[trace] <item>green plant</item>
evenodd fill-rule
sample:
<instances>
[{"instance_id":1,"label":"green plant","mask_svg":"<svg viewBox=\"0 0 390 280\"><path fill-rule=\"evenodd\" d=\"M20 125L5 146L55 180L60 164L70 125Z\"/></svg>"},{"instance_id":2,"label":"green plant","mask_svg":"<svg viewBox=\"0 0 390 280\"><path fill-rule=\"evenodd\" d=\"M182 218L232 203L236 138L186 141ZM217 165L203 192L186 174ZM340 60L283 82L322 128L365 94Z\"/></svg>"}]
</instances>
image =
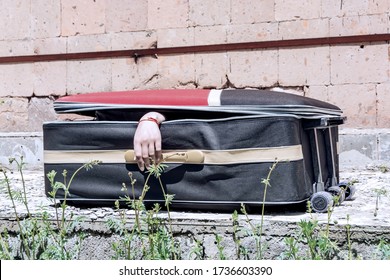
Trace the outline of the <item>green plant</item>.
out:
<instances>
[{"instance_id":1,"label":"green plant","mask_svg":"<svg viewBox=\"0 0 390 280\"><path fill-rule=\"evenodd\" d=\"M390 169L387 165L383 164L381 165L379 165L378 168L380 172L385 173L389 172L390 170Z\"/></svg>"},{"instance_id":2,"label":"green plant","mask_svg":"<svg viewBox=\"0 0 390 280\"><path fill-rule=\"evenodd\" d=\"M246 232L250 235L255 239L256 255L256 259L262 259L264 251L266 248L266 244L263 244L262 241L263 230L265 210L265 205L267 190L271 186L270 182L271 176L277 165L279 161L275 161L269 169L267 177L262 179L261 182L264 186L261 213L261 218L260 225L255 225L251 220L246 209L244 204L241 205L241 212L245 215L247 224L251 227L251 231Z\"/></svg>"},{"instance_id":3,"label":"green plant","mask_svg":"<svg viewBox=\"0 0 390 280\"><path fill-rule=\"evenodd\" d=\"M345 226L347 235L347 239L348 255L348 260L352 260L353 259L352 252L351 235L351 225L349 223L350 216L348 214L347 217L347 225Z\"/></svg>"},{"instance_id":4,"label":"green plant","mask_svg":"<svg viewBox=\"0 0 390 280\"><path fill-rule=\"evenodd\" d=\"M46 175L52 187L49 197L55 207L55 218L53 222L46 208L42 207L38 214L31 214L28 204L28 195L23 173L24 164L22 156L20 159L10 158L10 164L16 164L17 170L22 186L18 188L14 187L8 176L9 169L0 165L0 173L3 177L0 181L1 190L6 193L11 202L18 230L17 235L19 247L13 248L10 235L14 234L4 229L0 232L0 259L79 259L80 255L81 245L85 237L83 233L78 233L74 239L76 229L83 223L83 218L68 213L66 202L70 194L69 189L78 172L83 169L88 170L100 162L94 161L83 165L70 176L67 171L62 172L63 181L56 180L57 174L54 170ZM119 218L109 218L107 224L119 237L118 241L113 243L114 259L181 259L181 249L174 237L170 212L170 206L174 197L166 192L160 177L166 167L162 164L150 167L147 177L139 197L135 197L135 189L136 181L129 172L130 188L123 184L122 190L125 194L115 204L115 209L119 214ZM307 210L309 218L298 222L298 230L283 240L287 248L281 253L280 259L307 259L324 260L340 258L339 253L346 248L349 255L345 257L351 260L355 258L352 249L350 217L347 215L346 236L346 244L344 248L331 239L331 227L333 210L340 200L341 194L334 197L334 205L328 209L326 224L320 224L313 212L309 201ZM252 248L246 248L242 242L242 236L248 236L255 239L255 259L263 259L267 248L266 244L262 241L263 235L264 204L267 190L270 185L271 175L277 163L271 166L267 178L261 181L264 186L263 206L261 213L261 224L255 225L243 204L241 210L250 229L243 229L240 225L240 219L236 210L232 215L232 233L235 246L236 259L249 259L249 252ZM145 207L144 200L149 188L149 179L153 176L158 180L164 198L167 211L166 216L161 211L161 205L155 204L150 208ZM390 246L386 240L380 240L372 259L390 260ZM190 250L189 257L195 259L205 259L204 246L200 240L195 239L194 245ZM222 236L216 233L215 238L219 259L223 260L227 258ZM374 190L377 196L376 212L379 208L379 199L383 196L388 194L386 189L382 188ZM134 211L134 219L127 216L127 209L121 209L121 202ZM17 209L18 203L25 207L27 214L18 214ZM59 196L64 200L60 203L56 203ZM70 245L69 239L77 240Z\"/></svg>"},{"instance_id":5,"label":"green plant","mask_svg":"<svg viewBox=\"0 0 390 280\"><path fill-rule=\"evenodd\" d=\"M376 194L376 200L374 214L375 218L378 214L379 208L379 203L380 199L382 196L386 196L388 193L387 189L384 188L386 187L383 187L379 189L378 188L374 189L374 193Z\"/></svg>"},{"instance_id":6,"label":"green plant","mask_svg":"<svg viewBox=\"0 0 390 280\"><path fill-rule=\"evenodd\" d=\"M114 243L113 248L115 253L114 258L119 259L178 259L180 255L180 251L178 245L175 241L173 234L170 212L170 205L174 196L166 193L160 177L164 170L167 166L163 163L153 164L147 170L148 174L142 189L141 194L137 199L135 193L135 186L137 181L133 178L133 174L129 172L130 184L130 190L124 182L122 189L126 195L116 202L116 209L120 215L120 220L112 218L108 220L108 226L122 237L120 241ZM150 188L148 184L152 175L158 180L165 202L165 206L167 210L168 226L166 227L159 215L161 208L160 204L155 204L153 208L148 210L144 204L145 196ZM130 230L127 226L127 217L125 211L120 208L120 201L125 203L130 209L134 210L135 215L134 224ZM141 253L134 252L134 242L140 242Z\"/></svg>"},{"instance_id":7,"label":"green plant","mask_svg":"<svg viewBox=\"0 0 390 280\"><path fill-rule=\"evenodd\" d=\"M6 229L2 232L0 232L0 259L3 260L9 260L13 259L12 255L10 252L10 250L8 238L8 233Z\"/></svg>"},{"instance_id":8,"label":"green plant","mask_svg":"<svg viewBox=\"0 0 390 280\"><path fill-rule=\"evenodd\" d=\"M248 251L247 250L241 243L240 229L238 212L235 210L232 215L233 225L233 240L235 244L236 258L239 259L249 259ZM242 207L244 207L243 204Z\"/></svg>"},{"instance_id":9,"label":"green plant","mask_svg":"<svg viewBox=\"0 0 390 280\"><path fill-rule=\"evenodd\" d=\"M299 255L299 251L300 251L299 247L299 243L298 239L294 236L289 236L284 239L284 242L287 247L287 250L281 254L280 258L283 259L296 260L300 260L301 258Z\"/></svg>"},{"instance_id":10,"label":"green plant","mask_svg":"<svg viewBox=\"0 0 390 280\"><path fill-rule=\"evenodd\" d=\"M390 244L387 243L387 242L382 239L379 243L377 247L377 251L374 257L375 259L386 260L390 260Z\"/></svg>"},{"instance_id":11,"label":"green plant","mask_svg":"<svg viewBox=\"0 0 390 280\"><path fill-rule=\"evenodd\" d=\"M217 234L215 234L216 245L217 247L219 260L225 260L227 259L225 254L224 252L224 248L221 242L222 242L222 237Z\"/></svg>"},{"instance_id":12,"label":"green plant","mask_svg":"<svg viewBox=\"0 0 390 280\"><path fill-rule=\"evenodd\" d=\"M199 240L195 239L195 246L191 248L189 256L190 259L199 260L205 259L204 258L204 247L202 246L202 242Z\"/></svg>"},{"instance_id":13,"label":"green plant","mask_svg":"<svg viewBox=\"0 0 390 280\"><path fill-rule=\"evenodd\" d=\"M303 219L298 222L298 231L297 236L286 237L284 241L287 247L287 251L281 255L281 259L300 259L323 260L327 260L336 258L339 251L339 247L330 237L330 230L331 216L334 209L333 207L329 208L327 215L328 219L324 230L317 220L312 214L310 200L307 205L307 210L310 216L310 219ZM300 253L299 244L305 245L307 249ZM339 198L335 198L336 204Z\"/></svg>"},{"instance_id":14,"label":"green plant","mask_svg":"<svg viewBox=\"0 0 390 280\"><path fill-rule=\"evenodd\" d=\"M1 181L1 187L11 201L14 214L18 227L18 231L17 235L19 240L20 246L15 256L10 253L11 249L8 243L8 233L4 231L0 235L0 255L5 258L10 259L28 259L32 260L39 259L77 259L83 237L82 233L78 234L78 239L73 246L66 246L70 238L70 235L81 222L82 217L73 218L73 214L66 220L66 198L73 179L80 170L85 168L86 170L99 163L95 161L85 164L75 171L68 183L65 170L63 174L64 180L63 184L55 180L56 172L52 171L47 176L54 191L48 193L56 206L56 218L54 226L46 209L42 208L38 214L32 216L28 207L28 199L23 172L24 162L22 156L20 159L10 158L10 164L16 164L22 181L22 189L20 190L12 187L7 172L10 170L2 166L0 170L4 178ZM62 211L60 215L55 201L57 191L61 189L64 192L65 196L61 206ZM25 206L27 213L26 217L21 218L16 210L16 206L17 202L21 202Z\"/></svg>"}]
</instances>

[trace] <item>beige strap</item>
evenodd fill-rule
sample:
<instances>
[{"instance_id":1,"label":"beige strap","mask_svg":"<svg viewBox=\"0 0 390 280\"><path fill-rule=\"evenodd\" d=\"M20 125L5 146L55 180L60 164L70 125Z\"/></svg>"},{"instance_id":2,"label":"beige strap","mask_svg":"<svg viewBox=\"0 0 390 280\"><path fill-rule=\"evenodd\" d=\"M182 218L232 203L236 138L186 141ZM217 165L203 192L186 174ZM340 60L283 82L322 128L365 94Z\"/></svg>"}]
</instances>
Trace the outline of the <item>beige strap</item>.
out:
<instances>
[{"instance_id":1,"label":"beige strap","mask_svg":"<svg viewBox=\"0 0 390 280\"><path fill-rule=\"evenodd\" d=\"M199 164L204 163L205 157L204 159L204 154L205 153L200 150L190 150L186 151L164 151L162 155L163 157L163 161L165 162L178 163ZM134 150L129 150L125 152L125 159L126 163L136 163Z\"/></svg>"},{"instance_id":2,"label":"beige strap","mask_svg":"<svg viewBox=\"0 0 390 280\"><path fill-rule=\"evenodd\" d=\"M163 153L164 162L171 163L204 164L219 165L249 163L255 163L281 161L294 161L303 159L302 146L300 145L289 146L262 148L234 149L226 150L194 150L182 151L164 150ZM133 150L83 150L61 151L52 151L46 150L44 153L44 164L53 164L78 163L83 164L93 160L98 160L104 163L136 163Z\"/></svg>"}]
</instances>

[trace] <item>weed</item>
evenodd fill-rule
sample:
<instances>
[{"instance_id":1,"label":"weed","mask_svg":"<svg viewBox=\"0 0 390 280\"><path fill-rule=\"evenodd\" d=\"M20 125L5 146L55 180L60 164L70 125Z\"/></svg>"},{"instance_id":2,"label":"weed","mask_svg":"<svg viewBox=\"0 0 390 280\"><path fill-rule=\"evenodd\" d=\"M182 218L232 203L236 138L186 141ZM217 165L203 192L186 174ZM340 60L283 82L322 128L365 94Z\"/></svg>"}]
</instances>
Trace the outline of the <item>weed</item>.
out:
<instances>
[{"instance_id":1,"label":"weed","mask_svg":"<svg viewBox=\"0 0 390 280\"><path fill-rule=\"evenodd\" d=\"M133 228L127 229L127 219L125 210L121 209L119 199L116 203L116 209L119 213L120 219L117 220L113 218L109 219L107 223L110 229L119 234L121 237L120 241L114 243L113 247L115 254L113 259L178 259L180 254L178 246L174 239L170 211L170 205L174 196L166 193L160 177L167 165L161 163L157 164L152 164L147 171L148 174L142 189L141 194L137 199L135 195L135 186L137 181L134 179L132 173L129 173L131 188L131 193L124 182L122 189L125 193L125 196L120 198L130 209L134 210L135 216ZM144 199L147 193L150 188L148 184L151 176L157 178L163 194L168 217L168 226L167 228L158 215L162 207L157 203L152 209L147 210L144 204ZM140 243L140 252L133 252L135 249L134 242Z\"/></svg>"},{"instance_id":2,"label":"weed","mask_svg":"<svg viewBox=\"0 0 390 280\"><path fill-rule=\"evenodd\" d=\"M299 247L299 242L297 238L293 236L292 236L284 238L284 241L287 246L287 251L283 252L280 257L282 258L280 259L298 260L302 258L298 255L298 254L300 250Z\"/></svg>"},{"instance_id":3,"label":"weed","mask_svg":"<svg viewBox=\"0 0 390 280\"><path fill-rule=\"evenodd\" d=\"M9 233L4 229L0 234L0 259L79 259L80 255L81 245L85 237L83 233L77 233L75 242L70 246L69 241L83 221L83 217L75 217L71 214L67 215L67 207L66 202L70 194L69 189L75 177L80 170L84 169L88 170L99 163L95 161L83 165L70 176L65 170L62 174L63 182L56 180L57 174L54 170L46 175L53 189L49 194L49 198L55 206L55 218L53 223L45 207L37 214L31 215L28 205L28 199L23 172L24 163L22 158L19 160L11 158L10 162L17 165L18 173L21 177L22 189L12 188L8 173L9 169L0 166L0 174L4 175L0 183L1 188L7 195L11 202L18 230L18 240L19 248L12 247ZM123 184L122 189L124 196L115 201L115 211L119 214L118 218L111 217L107 221L108 227L119 237L117 241L112 243L113 259L181 259L181 249L174 237L170 209L174 196L166 192L161 180L161 176L166 166L160 164L151 166L139 197L135 197L135 187L137 182L129 172L130 186ZM308 205L309 218L298 223L298 230L284 239L286 250L280 255L280 259L321 259L325 260L339 258L339 253L342 248L330 238L332 217L334 206L338 204L340 196L335 196L333 207L328 209L326 225L321 225L312 213L310 201ZM249 236L254 239L255 259L263 259L267 248L263 240L264 210L267 188L271 186L270 181L271 175L276 166L276 163L271 166L267 177L260 182L264 185L263 205L260 225L255 225L242 204L241 211L245 217L244 221L249 227L245 230L240 224L240 219L236 210L232 215L233 239L235 247L235 259L249 259L249 252L252 248L246 248L242 242L242 236ZM161 205L156 204L148 210L144 204L145 196L150 188L148 184L152 175L158 179L164 199L167 212L167 219L161 216ZM381 240L372 258L390 260L390 245L385 240ZM195 239L194 245L190 250L189 258L200 260L205 258L204 246L201 240ZM227 259L226 250L221 236L216 233L215 240L219 259L223 260ZM347 215L346 236L346 245L348 252L348 259L353 260L351 236L351 226ZM377 197L376 214L379 208L379 198L388 194L384 188L375 190ZM134 219L127 217L127 210L121 209L121 203L129 207L134 213ZM27 214L23 216L17 212L17 203L22 204L26 209ZM55 202L60 191L63 201L59 204Z\"/></svg>"},{"instance_id":4,"label":"weed","mask_svg":"<svg viewBox=\"0 0 390 280\"><path fill-rule=\"evenodd\" d=\"M0 259L3 260L10 260L12 259L12 255L10 252L10 250L8 238L8 233L6 229L4 231L0 233Z\"/></svg>"},{"instance_id":5,"label":"weed","mask_svg":"<svg viewBox=\"0 0 390 280\"><path fill-rule=\"evenodd\" d=\"M381 165L379 165L378 168L380 172L385 173L389 172L390 170L390 169L387 165L383 164Z\"/></svg>"},{"instance_id":6,"label":"weed","mask_svg":"<svg viewBox=\"0 0 390 280\"><path fill-rule=\"evenodd\" d=\"M375 257L375 259L386 260L390 260L390 244L389 244L385 241L382 239L379 243L377 247L377 251Z\"/></svg>"},{"instance_id":7,"label":"weed","mask_svg":"<svg viewBox=\"0 0 390 280\"><path fill-rule=\"evenodd\" d=\"M302 219L298 224L298 232L297 236L291 236L284 239L285 244L287 247L287 252L281 254L281 259L300 259L323 260L328 260L337 257L339 250L338 246L330 237L330 229L331 217L334 206L328 209L327 215L328 219L324 230L320 225L317 219L312 214L312 209L309 201L307 205L307 211L310 216L310 219ZM300 253L300 244L304 244L306 248L305 252ZM337 203L339 198L335 197L335 202Z\"/></svg>"},{"instance_id":8,"label":"weed","mask_svg":"<svg viewBox=\"0 0 390 280\"><path fill-rule=\"evenodd\" d=\"M388 195L388 191L383 187L379 189L378 188L374 189L374 193L376 194L376 200L374 213L374 217L376 217L378 215L379 207L379 203L380 199L382 196L386 196Z\"/></svg>"},{"instance_id":9,"label":"weed","mask_svg":"<svg viewBox=\"0 0 390 280\"><path fill-rule=\"evenodd\" d=\"M201 241L195 239L195 246L192 248L191 248L189 256L190 259L199 260L203 260L204 258L204 248Z\"/></svg>"},{"instance_id":10,"label":"weed","mask_svg":"<svg viewBox=\"0 0 390 280\"><path fill-rule=\"evenodd\" d=\"M215 234L216 245L217 247L219 260L225 260L227 259L224 252L224 247L222 245L222 237L217 234Z\"/></svg>"},{"instance_id":11,"label":"weed","mask_svg":"<svg viewBox=\"0 0 390 280\"><path fill-rule=\"evenodd\" d=\"M257 260L263 259L264 254L263 253L266 248L266 244L262 244L262 240L264 220L265 210L265 205L267 190L271 186L270 182L271 176L277 165L279 161L275 161L270 168L266 178L262 178L261 182L264 186L263 195L260 225L255 225L252 223L244 204L241 205L241 211L245 216L247 224L249 225L252 230L247 233L255 239L256 255ZM241 246L240 249L241 251Z\"/></svg>"},{"instance_id":12,"label":"weed","mask_svg":"<svg viewBox=\"0 0 390 280\"><path fill-rule=\"evenodd\" d=\"M348 260L352 260L353 259L352 254L351 236L351 225L349 223L350 216L348 214L347 217L347 225L345 226L347 235L347 239L348 255Z\"/></svg>"},{"instance_id":13,"label":"weed","mask_svg":"<svg viewBox=\"0 0 390 280\"><path fill-rule=\"evenodd\" d=\"M18 228L18 237L20 241L20 247L17 251L16 255L11 254L12 249L9 245L8 233L5 231L0 234L0 257L7 259L28 259L32 260L41 259L77 259L79 256L81 242L85 236L81 232L78 236L78 239L73 246L66 246L69 240L69 236L82 221L82 217L74 218L72 214L68 220L65 216L66 202L66 195L61 206L61 214L59 214L56 202L56 217L55 224L52 223L48 213L44 207L36 216L32 216L29 211L27 193L23 172L24 162L22 156L20 159L10 158L10 164L16 164L21 178L22 186L22 190L12 188L10 180L7 173L9 169L2 167L0 170L4 178L1 182L2 189L8 196L11 201ZM48 174L48 178L52 186L53 190L49 195L51 200L55 202L57 190L62 189L67 195L73 179L81 169L88 169L99 162L90 162L80 167L72 176L68 183L66 180L66 172L63 173L64 177L64 183L55 181L56 173L53 171ZM19 217L16 208L16 202L21 202L27 210L27 216L23 218Z\"/></svg>"}]
</instances>

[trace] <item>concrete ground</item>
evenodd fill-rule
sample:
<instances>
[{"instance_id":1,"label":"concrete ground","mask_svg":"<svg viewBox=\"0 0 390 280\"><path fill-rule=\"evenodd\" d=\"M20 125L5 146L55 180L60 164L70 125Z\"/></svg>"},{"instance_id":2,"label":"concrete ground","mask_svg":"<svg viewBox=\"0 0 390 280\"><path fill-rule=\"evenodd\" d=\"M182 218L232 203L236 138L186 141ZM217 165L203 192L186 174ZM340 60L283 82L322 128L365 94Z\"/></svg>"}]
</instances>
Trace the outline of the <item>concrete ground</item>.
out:
<instances>
[{"instance_id":1,"label":"concrete ground","mask_svg":"<svg viewBox=\"0 0 390 280\"><path fill-rule=\"evenodd\" d=\"M347 216L349 219L349 223L357 225L368 225L381 227L386 226L390 226L390 192L390 170L385 166L374 166L363 169L353 169L341 171L340 176L340 181L353 182L356 187L356 193L352 201L345 201L340 205L335 207L332 218L340 223L346 223ZM23 172L27 193L30 211L33 213L39 212L42 206L47 207L48 213L54 213L53 202L48 199L44 193L44 175L42 170L28 170ZM267 211L265 219L276 221L296 222L310 215L299 209L291 209L288 211ZM87 208L77 208L70 205L69 210L88 217L92 221L102 219L110 215L114 215L114 209L109 207ZM176 219L192 219L197 218L201 220L205 218L217 220L220 219L230 219L231 213L181 212L173 212L172 217ZM0 194L1 203L0 208L0 219L12 219L13 213L12 205L4 190ZM22 181L19 172L14 171L12 172L7 172L12 188L22 189ZM17 202L17 212L21 215L26 214L26 210L23 204ZM319 220L327 219L327 214L323 214L315 213ZM253 213L254 220L257 215ZM1 173L1 179L5 178Z\"/></svg>"},{"instance_id":2,"label":"concrete ground","mask_svg":"<svg viewBox=\"0 0 390 280\"><path fill-rule=\"evenodd\" d=\"M345 226L350 224L354 233L352 242L363 258L370 258L380 240L390 240L390 172L386 166L372 166L364 169L356 169L342 170L340 176L342 181L354 182L356 193L353 200L344 202L335 208L330 220L332 231L336 234L334 238L339 239L340 244L345 244ZM234 243L232 239L232 217L231 213L172 211L171 218L175 233L187 247L187 254L194 245L194 240L203 240L205 258L213 259L218 257L218 252L215 241L215 234L219 234L224 237L227 254L234 258ZM85 250L81 254L80 259L110 259L112 255L110 244L115 240L107 227L107 219L111 217L118 217L119 215L112 207L78 208L70 205L67 209L67 215L71 213L85 218L82 228L89 236L85 242ZM277 258L283 251L283 239L297 230L297 224L300 220L314 218L323 223L327 223L329 215L317 213L310 214L301 209L268 210L264 218L264 233L269 243L269 258ZM53 204L44 194L44 175L42 170L26 170L24 174L30 212L34 214L39 213L43 206L49 213L54 220L55 214ZM0 194L0 230L6 228L11 232L17 231L17 226L13 212L12 204L3 189ZM22 181L19 172L7 172L12 187L22 189ZM27 213L23 203L17 203L17 211L20 217ZM261 214L250 214L251 222L259 224L261 219ZM247 227L245 215L240 215L239 220L243 227ZM129 222L133 222L134 215L133 211L127 210ZM159 215L163 218L168 218L165 211ZM0 178L4 179L2 173Z\"/></svg>"}]
</instances>

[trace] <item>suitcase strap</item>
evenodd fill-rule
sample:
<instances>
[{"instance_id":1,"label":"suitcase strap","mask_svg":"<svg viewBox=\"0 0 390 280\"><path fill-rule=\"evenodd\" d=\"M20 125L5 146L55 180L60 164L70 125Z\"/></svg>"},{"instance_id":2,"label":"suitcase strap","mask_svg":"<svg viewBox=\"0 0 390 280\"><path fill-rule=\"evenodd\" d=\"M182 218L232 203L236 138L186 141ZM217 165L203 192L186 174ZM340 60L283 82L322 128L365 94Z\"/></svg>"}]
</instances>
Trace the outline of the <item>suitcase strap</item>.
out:
<instances>
[{"instance_id":1,"label":"suitcase strap","mask_svg":"<svg viewBox=\"0 0 390 280\"><path fill-rule=\"evenodd\" d=\"M162 155L164 163L165 162L178 163L199 164L204 163L205 158L204 153L200 150L188 150L190 151L180 152L181 151L164 152ZM126 163L136 163L134 150L129 150L125 152L125 159Z\"/></svg>"},{"instance_id":2,"label":"suitcase strap","mask_svg":"<svg viewBox=\"0 0 390 280\"><path fill-rule=\"evenodd\" d=\"M291 146L270 147L262 148L250 148L222 150L189 150L185 151L173 150L163 150L163 156L164 162L170 163L223 165L234 164L273 162L277 161L281 162L303 160L302 145L293 145ZM97 160L103 163L112 164L136 164L134 150L44 150L44 164L82 164L90 162L92 160Z\"/></svg>"},{"instance_id":3,"label":"suitcase strap","mask_svg":"<svg viewBox=\"0 0 390 280\"><path fill-rule=\"evenodd\" d=\"M302 145L295 145L293 146L274 147L266 148L231 149L229 150L198 150L176 151L163 151L163 162L170 163L197 164L207 164L222 165L231 164L254 163L284 161L294 161L303 159ZM134 150L128 150L125 154L125 160L127 164L136 163Z\"/></svg>"}]
</instances>

